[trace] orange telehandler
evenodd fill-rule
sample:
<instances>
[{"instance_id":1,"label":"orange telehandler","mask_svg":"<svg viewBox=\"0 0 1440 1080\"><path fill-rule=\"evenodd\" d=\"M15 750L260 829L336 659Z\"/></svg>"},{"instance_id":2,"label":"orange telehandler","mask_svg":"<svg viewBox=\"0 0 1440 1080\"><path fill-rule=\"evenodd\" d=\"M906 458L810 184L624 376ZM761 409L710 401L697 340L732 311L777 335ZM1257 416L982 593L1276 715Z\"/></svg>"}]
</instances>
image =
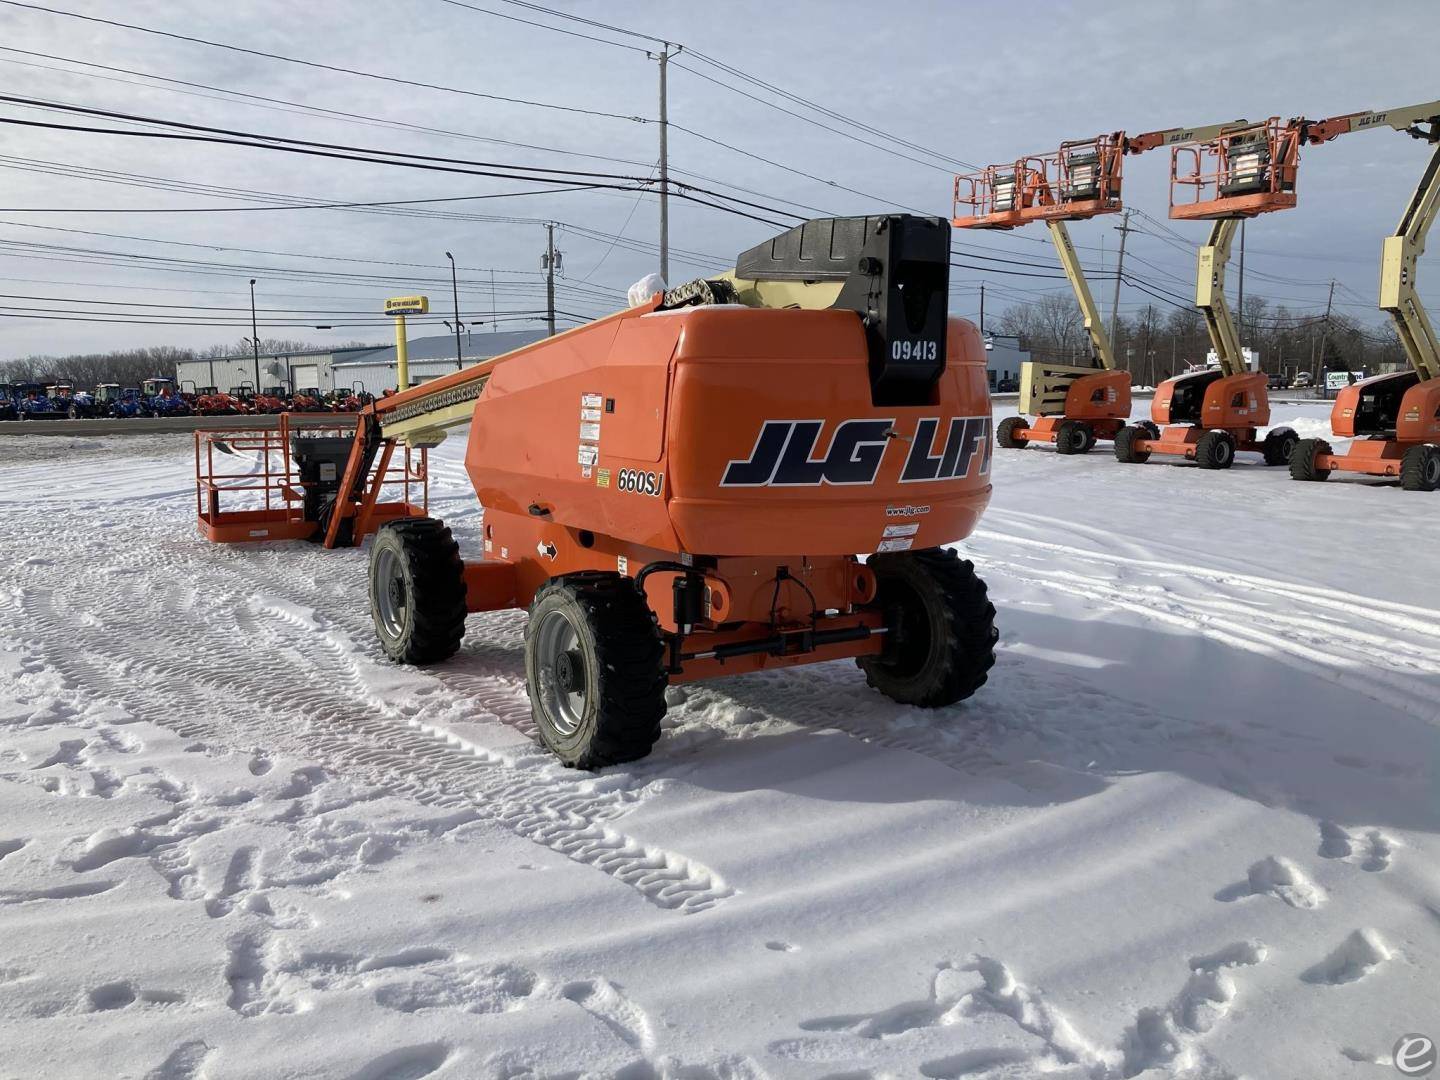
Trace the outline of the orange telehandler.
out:
<instances>
[{"instance_id":1,"label":"orange telehandler","mask_svg":"<svg viewBox=\"0 0 1440 1080\"><path fill-rule=\"evenodd\" d=\"M656 294L644 304L368 404L351 434L290 437L288 430L249 433L279 465L239 482L216 470L215 440L237 449L236 432L197 433L197 497L201 529L214 540L313 538L330 547L357 545L370 533L369 584L374 627L385 653L401 663L435 663L458 651L467 613L529 607L523 658L540 739L567 765L592 768L644 757L658 737L668 683L854 657L871 685L898 702L937 708L969 697L987 680L997 635L985 585L947 544L971 534L990 497L991 417L983 347L975 326L948 316L949 224L942 219L897 215L813 220L741 254L734 271ZM426 454L452 425L470 423L464 466L485 509L479 557L462 558L448 527L425 514ZM240 485L263 489L267 505L225 510L219 500Z\"/></svg>"}]
</instances>

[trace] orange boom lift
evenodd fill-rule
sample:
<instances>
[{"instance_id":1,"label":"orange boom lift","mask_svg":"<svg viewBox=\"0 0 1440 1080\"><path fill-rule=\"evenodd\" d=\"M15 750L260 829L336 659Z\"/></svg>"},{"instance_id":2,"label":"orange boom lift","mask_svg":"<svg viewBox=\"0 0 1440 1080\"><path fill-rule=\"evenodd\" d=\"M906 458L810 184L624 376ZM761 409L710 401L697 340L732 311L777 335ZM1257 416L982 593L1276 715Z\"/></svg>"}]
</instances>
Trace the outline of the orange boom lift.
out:
<instances>
[{"instance_id":1,"label":"orange boom lift","mask_svg":"<svg viewBox=\"0 0 1440 1080\"><path fill-rule=\"evenodd\" d=\"M1440 211L1440 101L1396 109L1350 114L1308 124L1304 133L1307 142L1320 143L1351 132L1391 127L1436 146L1396 229L1383 243L1378 306L1391 316L1412 370L1371 377L1341 390L1332 409L1331 424L1335 436L1355 439L1347 453L1335 454L1326 439L1302 439L1290 460L1291 477L1305 481L1323 481L1337 470L1399 479L1404 490L1433 491L1440 487L1440 345L1416 289L1417 262L1424 251L1428 229Z\"/></svg>"},{"instance_id":2,"label":"orange boom lift","mask_svg":"<svg viewBox=\"0 0 1440 1080\"><path fill-rule=\"evenodd\" d=\"M1114 439L1128 423L1132 407L1130 374L1120 369L1065 223L1121 211L1124 156L1211 139L1225 159L1223 166L1242 178L1246 165L1228 159L1252 143L1256 126L1242 120L1208 126L1164 129L1131 136L1122 131L1064 143L1056 153L1029 157L955 178L952 223L959 228L1008 230L1037 220L1045 222L1082 315L1091 350L1090 363L1079 365L1032 361L1022 364L1020 410L1038 416L1033 424L1023 416L1005 418L997 428L997 443L1004 448L1023 448L1031 442L1052 442L1060 454L1086 454L1100 439ZM1218 197L1225 208L1243 208L1250 214L1266 201L1266 194L1228 183ZM1161 433L1157 424L1147 421L1135 426L1146 437L1159 440ZM1171 216L1202 216L1195 207L1185 206ZM1199 210L1215 212L1214 199Z\"/></svg>"},{"instance_id":3,"label":"orange boom lift","mask_svg":"<svg viewBox=\"0 0 1440 1080\"><path fill-rule=\"evenodd\" d=\"M1044 221L1081 312L1091 351L1090 362L1084 366L1028 361L1021 368L1020 409L1039 417L1033 424L1023 416L1005 418L997 428L997 442L1003 448L1021 448L1032 442L1052 442L1060 455L1084 454L1100 439L1111 439L1125 424L1131 409L1130 373L1119 370L1106 332L1065 223L1119 211L1125 134L1119 132L1065 143L1054 153L1035 156L955 177L952 224L959 228L1008 230L1034 221Z\"/></svg>"},{"instance_id":4,"label":"orange boom lift","mask_svg":"<svg viewBox=\"0 0 1440 1080\"><path fill-rule=\"evenodd\" d=\"M1258 429L1269 425L1268 377L1248 368L1224 294L1225 269L1239 221L1296 205L1295 181L1303 120L1284 123L1273 117L1257 124L1238 122L1214 131L1179 132L1160 142L1171 145L1171 218L1214 221L1207 242L1199 251L1195 306L1203 313L1218 367L1174 376L1158 386L1151 408L1151 425L1127 425L1115 436L1114 453L1119 462L1142 463L1155 453L1187 458L1206 469L1229 469L1237 451L1259 452L1267 465L1285 465L1299 437L1289 428L1275 429L1259 440Z\"/></svg>"},{"instance_id":5,"label":"orange boom lift","mask_svg":"<svg viewBox=\"0 0 1440 1080\"><path fill-rule=\"evenodd\" d=\"M643 757L659 735L666 684L844 658L855 658L871 685L897 701L925 707L947 706L976 692L994 662L994 611L973 568L945 546L972 533L990 497L991 419L983 346L973 324L947 316L949 225L944 219L897 215L813 220L742 254L733 272L670 289L641 305L366 405L348 438L293 436L271 451L286 460L269 486L282 510L226 510L218 504L230 481L200 473L201 526L215 540L307 535L333 548L369 543L370 606L379 643L399 663L437 663L458 651L467 613L529 607L523 659L540 739L569 766L596 767ZM464 467L485 510L479 551L464 559L448 527L424 513L425 452L459 424L470 424ZM202 464L209 444L236 441L233 431L198 435Z\"/></svg>"}]
</instances>

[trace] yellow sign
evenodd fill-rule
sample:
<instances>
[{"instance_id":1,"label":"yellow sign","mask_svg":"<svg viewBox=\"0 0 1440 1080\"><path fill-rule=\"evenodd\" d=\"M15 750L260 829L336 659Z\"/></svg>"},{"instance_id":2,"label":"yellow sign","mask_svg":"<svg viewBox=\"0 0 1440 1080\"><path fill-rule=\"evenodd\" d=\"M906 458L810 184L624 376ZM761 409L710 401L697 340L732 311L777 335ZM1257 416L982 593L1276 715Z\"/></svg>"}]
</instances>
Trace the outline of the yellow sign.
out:
<instances>
[{"instance_id":1,"label":"yellow sign","mask_svg":"<svg viewBox=\"0 0 1440 1080\"><path fill-rule=\"evenodd\" d=\"M392 315L427 314L429 310L428 296L406 296L386 299L384 311L386 315Z\"/></svg>"}]
</instances>

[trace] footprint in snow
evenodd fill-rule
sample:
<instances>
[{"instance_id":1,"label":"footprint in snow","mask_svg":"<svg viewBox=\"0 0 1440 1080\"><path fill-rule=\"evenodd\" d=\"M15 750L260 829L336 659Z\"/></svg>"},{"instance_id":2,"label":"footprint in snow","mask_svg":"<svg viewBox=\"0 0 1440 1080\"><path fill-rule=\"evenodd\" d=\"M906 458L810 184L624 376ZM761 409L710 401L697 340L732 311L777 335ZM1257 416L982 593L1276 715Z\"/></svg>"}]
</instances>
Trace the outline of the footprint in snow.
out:
<instances>
[{"instance_id":1,"label":"footprint in snow","mask_svg":"<svg viewBox=\"0 0 1440 1080\"><path fill-rule=\"evenodd\" d=\"M1320 826L1321 843L1318 852L1322 857L1357 862L1366 872L1380 872L1388 869L1398 842L1376 829L1365 830L1361 833L1352 832L1331 821L1321 821Z\"/></svg>"},{"instance_id":2,"label":"footprint in snow","mask_svg":"<svg viewBox=\"0 0 1440 1080\"><path fill-rule=\"evenodd\" d=\"M1325 902L1326 894L1319 885L1311 881L1295 863L1280 856L1268 856L1249 867L1247 879L1225 887L1214 894L1215 899L1222 902L1233 902L1253 896L1272 896L1297 909L1315 909Z\"/></svg>"},{"instance_id":3,"label":"footprint in snow","mask_svg":"<svg viewBox=\"0 0 1440 1080\"><path fill-rule=\"evenodd\" d=\"M1358 929L1352 933L1324 959L1302 973L1300 978L1307 983L1333 986L1360 981L1392 957L1392 952L1376 930L1370 929Z\"/></svg>"}]
</instances>

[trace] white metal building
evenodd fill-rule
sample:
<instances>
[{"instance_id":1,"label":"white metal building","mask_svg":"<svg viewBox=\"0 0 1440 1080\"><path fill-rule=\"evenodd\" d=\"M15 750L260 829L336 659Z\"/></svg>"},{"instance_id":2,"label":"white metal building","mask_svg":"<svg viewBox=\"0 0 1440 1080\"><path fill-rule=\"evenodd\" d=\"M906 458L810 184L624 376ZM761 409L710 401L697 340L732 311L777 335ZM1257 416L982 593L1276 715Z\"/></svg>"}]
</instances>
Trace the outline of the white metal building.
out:
<instances>
[{"instance_id":1,"label":"white metal building","mask_svg":"<svg viewBox=\"0 0 1440 1080\"><path fill-rule=\"evenodd\" d=\"M335 388L333 370L335 365L356 354L364 355L377 351L377 347L348 347L350 348L304 350L285 353L261 353L258 360L260 389L280 388L286 391L313 389L328 391ZM225 392L244 387L255 388L257 363L253 352L180 362L177 366L177 384L186 391L209 387Z\"/></svg>"},{"instance_id":2,"label":"white metal building","mask_svg":"<svg viewBox=\"0 0 1440 1080\"><path fill-rule=\"evenodd\" d=\"M475 333L460 336L460 364L456 359L456 341L453 335L435 335L410 340L407 346L409 382L415 385L545 338L545 331L525 330ZM345 350L343 356L337 350L331 370L334 386L345 387L377 394L396 387L396 348L392 345L380 348Z\"/></svg>"}]
</instances>

